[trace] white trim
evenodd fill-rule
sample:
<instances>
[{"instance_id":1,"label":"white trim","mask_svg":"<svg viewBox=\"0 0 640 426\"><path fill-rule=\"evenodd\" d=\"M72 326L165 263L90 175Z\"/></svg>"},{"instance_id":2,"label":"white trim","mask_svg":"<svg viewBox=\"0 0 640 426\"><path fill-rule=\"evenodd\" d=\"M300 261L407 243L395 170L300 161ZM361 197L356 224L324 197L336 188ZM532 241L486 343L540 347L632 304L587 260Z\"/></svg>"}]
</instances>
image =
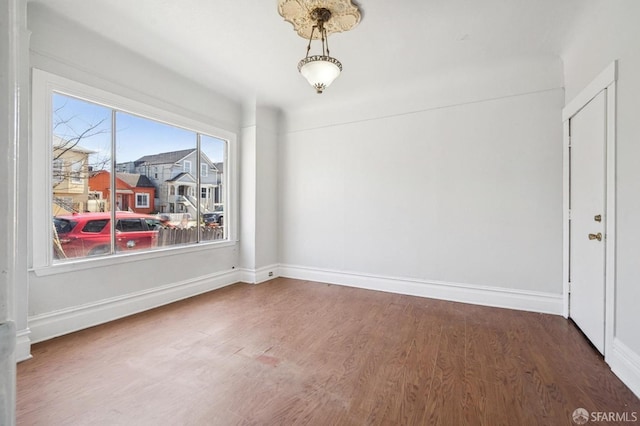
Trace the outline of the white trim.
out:
<instances>
[{"instance_id":1,"label":"white trim","mask_svg":"<svg viewBox=\"0 0 640 426\"><path fill-rule=\"evenodd\" d=\"M237 270L212 274L181 282L126 295L111 298L30 317L28 322L32 337L31 342L35 343L114 320L151 309L239 282L240 275Z\"/></svg>"},{"instance_id":2,"label":"white trim","mask_svg":"<svg viewBox=\"0 0 640 426\"><path fill-rule=\"evenodd\" d=\"M16 349L15 354L16 358L16 362L24 361L32 358L30 351L31 341L30 336L31 332L29 328L23 330L19 330L16 334Z\"/></svg>"},{"instance_id":3,"label":"white trim","mask_svg":"<svg viewBox=\"0 0 640 426\"><path fill-rule=\"evenodd\" d=\"M607 110L606 181L606 210L605 233L605 248L606 254L605 275L605 358L607 354L607 348L612 348L615 335L615 320L616 306L615 302L616 292L616 195L617 188L616 167L617 162L616 157L616 83L614 80L607 88L606 96Z\"/></svg>"},{"instance_id":4,"label":"white trim","mask_svg":"<svg viewBox=\"0 0 640 426\"><path fill-rule=\"evenodd\" d=\"M297 279L321 282L394 293L488 306L560 315L562 314L562 295L556 294L471 284L370 275L362 273L331 270L292 265L280 265L279 272L280 276Z\"/></svg>"},{"instance_id":5,"label":"white trim","mask_svg":"<svg viewBox=\"0 0 640 426\"><path fill-rule=\"evenodd\" d=\"M51 226L40 216L52 213L52 202L50 194L52 186L52 176L47 172L52 164L52 150L42 148L52 146L51 133L47 129L52 129L52 107L51 102L45 99L36 100L36 93L49 93L51 89L45 75L33 68L32 77L32 123L40 123L31 127L31 141L40 141L44 146L39 146L35 149L30 149L29 156L29 162L31 170L30 181L30 210L31 214L30 221L31 230L30 239L31 244L35 244L34 240L39 236L44 240L40 242L40 247L48 247L51 245L44 241L45 236L50 236L52 232ZM52 265L52 255L48 249L31 250L30 265L38 267ZM33 152L38 150L38 155Z\"/></svg>"},{"instance_id":6,"label":"white trim","mask_svg":"<svg viewBox=\"0 0 640 426\"><path fill-rule=\"evenodd\" d=\"M603 90L617 80L617 61L614 61L605 69L586 87L565 106L562 111L562 120L566 121L576 114L592 99Z\"/></svg>"},{"instance_id":7,"label":"white trim","mask_svg":"<svg viewBox=\"0 0 640 426\"><path fill-rule=\"evenodd\" d=\"M636 396L640 398L640 355L632 350L618 339L614 337L612 344L613 348L610 355L607 360L611 367L611 369L632 391Z\"/></svg>"},{"instance_id":8,"label":"white trim","mask_svg":"<svg viewBox=\"0 0 640 426\"><path fill-rule=\"evenodd\" d=\"M279 268L279 264L273 264L253 270L252 269L244 268L240 269L241 273L241 277L240 281L247 283L253 284L257 284L265 282L276 278L280 276Z\"/></svg>"},{"instance_id":9,"label":"white trim","mask_svg":"<svg viewBox=\"0 0 640 426\"><path fill-rule=\"evenodd\" d=\"M605 219L605 340L604 356L607 362L613 347L613 341L615 334L615 298L616 276L615 252L616 244L616 95L617 61L614 61L603 71L563 109L563 124L564 128L563 145L564 156L563 161L563 310L569 318L569 285L568 281L569 267L569 183L570 179L569 148L570 140L569 135L570 119L576 114L598 94L605 90L607 138L606 139L606 203L604 215Z\"/></svg>"},{"instance_id":10,"label":"white trim","mask_svg":"<svg viewBox=\"0 0 640 426\"><path fill-rule=\"evenodd\" d=\"M569 318L569 297L570 289L569 276L570 272L569 263L569 225L570 215L569 208L570 204L569 200L570 176L569 178L570 164L570 151L569 122L568 120L563 123L563 317Z\"/></svg>"}]
</instances>

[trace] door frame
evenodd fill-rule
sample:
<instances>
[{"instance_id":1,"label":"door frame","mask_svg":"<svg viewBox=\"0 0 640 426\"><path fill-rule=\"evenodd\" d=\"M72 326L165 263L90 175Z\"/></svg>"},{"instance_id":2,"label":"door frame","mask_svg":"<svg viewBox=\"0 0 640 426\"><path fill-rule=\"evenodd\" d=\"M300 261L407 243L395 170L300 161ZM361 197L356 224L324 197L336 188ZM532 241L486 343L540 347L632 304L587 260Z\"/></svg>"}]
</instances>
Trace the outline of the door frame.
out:
<instances>
[{"instance_id":1,"label":"door frame","mask_svg":"<svg viewBox=\"0 0 640 426\"><path fill-rule=\"evenodd\" d=\"M605 203L605 339L604 355L606 361L612 353L615 326L616 250L616 98L617 61L614 61L605 69L570 102L562 109L563 131L563 317L568 318L570 313L569 298L570 289L569 276L569 249L570 245L569 232L570 212L569 208L570 186L570 139L569 135L570 125L570 119L574 116L595 97L601 92L605 90L606 116L606 153L605 166L606 170Z\"/></svg>"}]
</instances>

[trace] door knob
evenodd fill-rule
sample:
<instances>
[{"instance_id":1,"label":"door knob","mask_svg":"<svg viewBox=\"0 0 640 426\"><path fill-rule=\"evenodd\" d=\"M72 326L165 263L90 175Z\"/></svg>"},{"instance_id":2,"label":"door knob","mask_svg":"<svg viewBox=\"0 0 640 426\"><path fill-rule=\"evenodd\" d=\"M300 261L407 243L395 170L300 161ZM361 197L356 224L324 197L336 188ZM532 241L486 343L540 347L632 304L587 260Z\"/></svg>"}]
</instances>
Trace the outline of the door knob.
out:
<instances>
[{"instance_id":1,"label":"door knob","mask_svg":"<svg viewBox=\"0 0 640 426\"><path fill-rule=\"evenodd\" d=\"M589 240L595 240L602 241L602 234L600 233L596 233L598 234L589 234L588 236Z\"/></svg>"}]
</instances>

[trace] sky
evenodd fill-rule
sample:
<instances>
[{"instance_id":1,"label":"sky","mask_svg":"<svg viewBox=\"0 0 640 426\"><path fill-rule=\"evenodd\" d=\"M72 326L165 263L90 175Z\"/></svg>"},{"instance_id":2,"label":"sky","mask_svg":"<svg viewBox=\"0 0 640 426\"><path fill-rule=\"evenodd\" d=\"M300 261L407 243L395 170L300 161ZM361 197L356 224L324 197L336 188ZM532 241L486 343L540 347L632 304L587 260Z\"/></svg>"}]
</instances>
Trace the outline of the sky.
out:
<instances>
[{"instance_id":1,"label":"sky","mask_svg":"<svg viewBox=\"0 0 640 426\"><path fill-rule=\"evenodd\" d=\"M63 95L54 93L53 98L53 118L54 134L66 140L87 132L78 145L96 152L90 156L90 165L107 164L110 157L111 135L111 108L106 107ZM117 110L116 117L116 162L121 163L136 160L143 156L197 147L197 136L195 132L126 113ZM214 162L224 162L225 141L204 134L201 138L201 150Z\"/></svg>"}]
</instances>

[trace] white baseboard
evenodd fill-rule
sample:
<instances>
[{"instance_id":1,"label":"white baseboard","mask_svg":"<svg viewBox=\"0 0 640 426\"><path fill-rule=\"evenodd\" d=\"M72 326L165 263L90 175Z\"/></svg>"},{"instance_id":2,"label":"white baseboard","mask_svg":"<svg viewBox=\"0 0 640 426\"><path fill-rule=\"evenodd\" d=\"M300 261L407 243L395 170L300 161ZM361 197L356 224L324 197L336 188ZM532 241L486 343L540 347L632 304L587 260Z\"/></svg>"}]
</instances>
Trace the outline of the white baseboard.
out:
<instances>
[{"instance_id":1,"label":"white baseboard","mask_svg":"<svg viewBox=\"0 0 640 426\"><path fill-rule=\"evenodd\" d=\"M27 360L31 358L30 349L31 341L30 336L31 332L29 328L23 330L19 330L16 334L16 346L15 353L16 361L19 362Z\"/></svg>"},{"instance_id":2,"label":"white baseboard","mask_svg":"<svg viewBox=\"0 0 640 426\"><path fill-rule=\"evenodd\" d=\"M618 339L614 337L612 355L606 359L610 366L612 371L627 385L638 398L640 398L640 355L632 350Z\"/></svg>"},{"instance_id":3,"label":"white baseboard","mask_svg":"<svg viewBox=\"0 0 640 426\"><path fill-rule=\"evenodd\" d=\"M253 284L257 284L276 278L280 276L279 271L279 265L274 264L263 267L254 270L245 268L240 269L241 275L241 281L247 283Z\"/></svg>"},{"instance_id":4,"label":"white baseboard","mask_svg":"<svg viewBox=\"0 0 640 426\"><path fill-rule=\"evenodd\" d=\"M562 315L563 309L563 299L562 294L555 294L477 285L390 277L304 267L292 265L280 265L279 274L283 277L328 283L381 291L409 295L488 306L551 314Z\"/></svg>"},{"instance_id":5,"label":"white baseboard","mask_svg":"<svg viewBox=\"0 0 640 426\"><path fill-rule=\"evenodd\" d=\"M35 343L131 315L226 286L240 281L241 274L237 269L209 275L140 292L103 300L88 304L34 316L29 318L29 327L31 331L31 342Z\"/></svg>"}]
</instances>

